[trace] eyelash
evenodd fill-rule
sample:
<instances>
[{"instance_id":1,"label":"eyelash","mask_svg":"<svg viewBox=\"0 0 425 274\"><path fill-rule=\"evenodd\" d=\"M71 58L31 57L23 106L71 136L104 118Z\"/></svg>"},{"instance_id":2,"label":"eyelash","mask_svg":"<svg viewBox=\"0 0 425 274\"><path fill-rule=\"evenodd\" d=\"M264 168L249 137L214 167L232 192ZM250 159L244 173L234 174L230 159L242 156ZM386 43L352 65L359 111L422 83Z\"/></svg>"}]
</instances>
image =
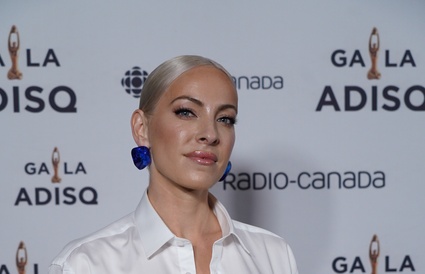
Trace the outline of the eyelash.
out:
<instances>
[{"instance_id":1,"label":"eyelash","mask_svg":"<svg viewBox=\"0 0 425 274\"><path fill-rule=\"evenodd\" d=\"M221 117L217 120L222 121L227 125L230 126L232 126L236 124L236 119L232 117L226 116L222 117Z\"/></svg>"},{"instance_id":2,"label":"eyelash","mask_svg":"<svg viewBox=\"0 0 425 274\"><path fill-rule=\"evenodd\" d=\"M189 117L191 114L191 116L195 116L196 118L196 116L193 111L192 109L180 107L173 112L178 116L185 118Z\"/></svg>"},{"instance_id":3,"label":"eyelash","mask_svg":"<svg viewBox=\"0 0 425 274\"><path fill-rule=\"evenodd\" d=\"M186 119L193 116L193 117L197 117L194 113L194 111L188 108L182 107L177 108L179 109L174 110L175 115L180 116L178 117L186 118ZM217 121L222 122L226 125L228 126L232 126L236 124L236 118L228 116L225 116L218 118Z\"/></svg>"}]
</instances>

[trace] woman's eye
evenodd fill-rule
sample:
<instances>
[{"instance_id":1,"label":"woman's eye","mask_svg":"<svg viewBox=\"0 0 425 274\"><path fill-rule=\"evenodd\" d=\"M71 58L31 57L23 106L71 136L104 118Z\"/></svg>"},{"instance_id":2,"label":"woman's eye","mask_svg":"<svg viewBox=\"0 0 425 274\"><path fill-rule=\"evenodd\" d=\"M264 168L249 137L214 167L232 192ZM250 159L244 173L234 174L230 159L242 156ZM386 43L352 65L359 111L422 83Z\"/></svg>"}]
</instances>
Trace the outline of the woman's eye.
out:
<instances>
[{"instance_id":1,"label":"woman's eye","mask_svg":"<svg viewBox=\"0 0 425 274\"><path fill-rule=\"evenodd\" d=\"M226 124L227 125L232 125L236 124L236 119L232 117L222 117L217 120L220 122L222 122Z\"/></svg>"},{"instance_id":2,"label":"woman's eye","mask_svg":"<svg viewBox=\"0 0 425 274\"><path fill-rule=\"evenodd\" d=\"M175 111L174 112L177 116L186 117L193 117L195 116L193 112L189 109L181 108L183 109L178 109Z\"/></svg>"}]
</instances>

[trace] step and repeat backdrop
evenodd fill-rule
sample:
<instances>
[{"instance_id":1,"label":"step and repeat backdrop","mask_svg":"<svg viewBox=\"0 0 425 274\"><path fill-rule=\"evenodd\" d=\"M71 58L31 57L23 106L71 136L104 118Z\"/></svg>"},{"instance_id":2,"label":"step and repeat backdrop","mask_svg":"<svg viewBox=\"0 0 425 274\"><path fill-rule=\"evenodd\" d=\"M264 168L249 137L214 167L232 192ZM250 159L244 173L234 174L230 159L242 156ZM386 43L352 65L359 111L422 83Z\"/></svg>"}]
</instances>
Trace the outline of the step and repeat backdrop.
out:
<instances>
[{"instance_id":1,"label":"step and repeat backdrop","mask_svg":"<svg viewBox=\"0 0 425 274\"><path fill-rule=\"evenodd\" d=\"M148 171L137 171L131 160L130 151L135 145L130 132L130 116L137 106L141 88L148 74L163 61L178 55L193 54L209 57L224 65L233 75L240 99L236 144L231 159L234 168L226 181L216 184L211 191L225 204L234 219L263 227L285 238L293 248L301 273L312 274L349 273L425 273L425 164L425 16L425 1L375 1L237 1L0 1L0 273L46 273L49 263L69 241L95 231L134 210L147 185Z\"/></svg>"}]
</instances>

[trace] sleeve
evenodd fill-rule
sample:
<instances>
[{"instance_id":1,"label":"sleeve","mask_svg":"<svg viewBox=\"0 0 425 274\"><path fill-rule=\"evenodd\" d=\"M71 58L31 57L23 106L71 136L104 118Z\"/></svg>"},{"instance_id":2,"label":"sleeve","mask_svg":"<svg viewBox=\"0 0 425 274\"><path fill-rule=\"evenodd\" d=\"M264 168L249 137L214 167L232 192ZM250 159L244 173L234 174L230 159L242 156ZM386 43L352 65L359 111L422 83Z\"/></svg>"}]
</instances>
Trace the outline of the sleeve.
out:
<instances>
[{"instance_id":1,"label":"sleeve","mask_svg":"<svg viewBox=\"0 0 425 274\"><path fill-rule=\"evenodd\" d=\"M74 270L69 266L68 267L66 263L62 266L58 264L53 263L49 266L48 273L49 274L75 274Z\"/></svg>"},{"instance_id":2,"label":"sleeve","mask_svg":"<svg viewBox=\"0 0 425 274\"><path fill-rule=\"evenodd\" d=\"M50 266L48 270L48 274L62 274L64 273L61 267L61 266L53 264L51 265Z\"/></svg>"},{"instance_id":3,"label":"sleeve","mask_svg":"<svg viewBox=\"0 0 425 274\"><path fill-rule=\"evenodd\" d=\"M292 274L299 274L296 262L295 257L291 248L288 244L287 246L287 250L289 262Z\"/></svg>"}]
</instances>

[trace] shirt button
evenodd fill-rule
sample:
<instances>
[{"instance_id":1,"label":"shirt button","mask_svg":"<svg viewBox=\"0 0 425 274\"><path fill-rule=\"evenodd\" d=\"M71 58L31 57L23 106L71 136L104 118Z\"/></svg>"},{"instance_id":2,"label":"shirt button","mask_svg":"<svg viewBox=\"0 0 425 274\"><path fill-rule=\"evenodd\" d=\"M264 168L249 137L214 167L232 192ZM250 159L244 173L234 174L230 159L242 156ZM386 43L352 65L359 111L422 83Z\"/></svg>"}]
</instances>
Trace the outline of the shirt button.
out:
<instances>
[{"instance_id":1,"label":"shirt button","mask_svg":"<svg viewBox=\"0 0 425 274\"><path fill-rule=\"evenodd\" d=\"M186 272L186 274L192 274L190 272Z\"/></svg>"},{"instance_id":2,"label":"shirt button","mask_svg":"<svg viewBox=\"0 0 425 274\"><path fill-rule=\"evenodd\" d=\"M178 241L177 244L178 247L184 247L184 242L180 241ZM190 274L188 271L186 274Z\"/></svg>"}]
</instances>

